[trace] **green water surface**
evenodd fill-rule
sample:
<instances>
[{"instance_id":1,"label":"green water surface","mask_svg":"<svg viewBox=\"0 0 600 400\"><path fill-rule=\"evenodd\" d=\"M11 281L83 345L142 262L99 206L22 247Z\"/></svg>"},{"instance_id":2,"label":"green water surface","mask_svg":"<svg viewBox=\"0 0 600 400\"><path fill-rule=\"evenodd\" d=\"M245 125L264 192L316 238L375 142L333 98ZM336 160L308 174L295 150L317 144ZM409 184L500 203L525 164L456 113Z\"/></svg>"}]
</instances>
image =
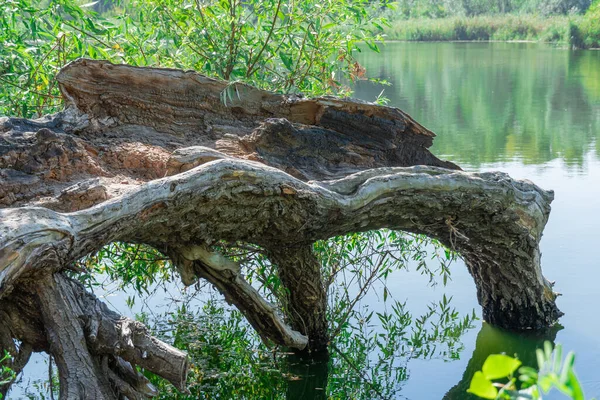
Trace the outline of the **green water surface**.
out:
<instances>
[{"instance_id":1,"label":"green water surface","mask_svg":"<svg viewBox=\"0 0 600 400\"><path fill-rule=\"evenodd\" d=\"M469 380L488 354L502 352L518 355L526 364L535 365L535 349L546 339L562 343L566 349L577 352L576 367L588 398L600 397L600 263L598 259L600 214L600 51L572 51L539 44L511 43L387 43L377 57L366 53L359 57L369 76L387 80L392 85L388 87L368 82L359 82L356 86L356 97L373 102L382 92L391 105L400 108L437 134L432 150L437 156L456 162L465 169L474 171L501 170L516 178L530 179L543 188L555 190L552 213L541 243L543 272L547 278L556 281L556 290L564 295L557 302L565 315L556 329L542 334L518 335L500 331L482 323L461 338L464 347L453 360L443 359L412 360L408 366L409 376L396 398L423 399L465 399ZM462 313L474 308L479 314L474 285L463 264L458 263L453 270L453 281L446 287L432 289L416 283L418 278L402 276L397 279L395 291L403 293L415 310L442 293L453 295L453 303ZM564 398L555 393L547 398Z\"/></svg>"}]
</instances>

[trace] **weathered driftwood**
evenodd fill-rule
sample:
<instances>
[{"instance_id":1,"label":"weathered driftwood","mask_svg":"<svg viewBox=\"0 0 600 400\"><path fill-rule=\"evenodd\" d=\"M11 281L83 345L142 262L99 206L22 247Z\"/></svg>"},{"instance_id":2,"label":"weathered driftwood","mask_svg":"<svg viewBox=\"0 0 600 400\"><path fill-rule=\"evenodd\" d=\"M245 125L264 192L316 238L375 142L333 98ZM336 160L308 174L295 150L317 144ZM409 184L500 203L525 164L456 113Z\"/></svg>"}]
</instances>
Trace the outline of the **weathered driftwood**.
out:
<instances>
[{"instance_id":1,"label":"weathered driftwood","mask_svg":"<svg viewBox=\"0 0 600 400\"><path fill-rule=\"evenodd\" d=\"M101 61L80 60L64 68L57 79L68 106L62 113L39 120L0 119L0 207L0 268L0 345L17 355L16 368L35 350L54 354L61 378L61 398L145 398L154 392L133 366L144 367L184 389L187 361L183 353L151 337L142 325L112 313L82 287L61 274L77 260L116 240L151 245L170 257L187 286L200 277L209 281L243 312L263 339L294 348L316 350L327 347L326 295L318 263L311 250L312 242L345 233L383 228L399 229L430 235L461 253L475 281L485 320L510 329L537 329L549 326L560 316L550 284L541 273L539 243L549 214L552 195L529 182L513 180L503 173L464 173L454 164L439 160L427 150L435 136L398 109L333 98L306 99L279 95L238 84L230 85L189 72L115 65ZM254 244L264 249L288 290L285 317L244 280L238 265L215 251L211 245L219 241ZM14 338L23 342L18 350L11 343Z\"/></svg>"}]
</instances>

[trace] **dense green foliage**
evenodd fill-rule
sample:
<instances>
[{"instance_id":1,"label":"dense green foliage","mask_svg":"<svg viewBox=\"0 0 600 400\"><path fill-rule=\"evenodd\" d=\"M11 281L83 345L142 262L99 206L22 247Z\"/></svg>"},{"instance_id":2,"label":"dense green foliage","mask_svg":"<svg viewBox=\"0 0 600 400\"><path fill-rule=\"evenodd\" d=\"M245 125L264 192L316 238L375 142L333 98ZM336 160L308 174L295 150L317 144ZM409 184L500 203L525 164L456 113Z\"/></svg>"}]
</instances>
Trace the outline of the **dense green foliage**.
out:
<instances>
[{"instance_id":1,"label":"dense green foliage","mask_svg":"<svg viewBox=\"0 0 600 400\"><path fill-rule=\"evenodd\" d=\"M9 353L6 350L3 355L0 359L0 386L9 383L15 379L15 373L5 364L12 359ZM0 394L0 400L4 397Z\"/></svg>"},{"instance_id":2,"label":"dense green foliage","mask_svg":"<svg viewBox=\"0 0 600 400\"><path fill-rule=\"evenodd\" d=\"M92 7L93 3L81 5L75 0L52 0L45 2L30 0L0 0L0 115L25 116L40 115L60 109L61 102L54 76L63 65L79 57L99 58L141 66L157 66L193 69L205 74L233 81L244 81L259 87L282 92L302 92L307 94L344 93L349 89L341 83L344 79L363 79L364 72L353 56L359 42L365 42L376 51L375 41L382 38L373 32L380 31L387 22L382 18L374 18L367 13L373 5L367 0L331 0L323 2L308 0L287 1L279 0L234 0L212 1L184 0L134 0L118 3L109 13L99 14ZM388 0L381 0L377 5L386 8ZM234 94L224 93L224 101Z\"/></svg>"},{"instance_id":3,"label":"dense green foliage","mask_svg":"<svg viewBox=\"0 0 600 400\"><path fill-rule=\"evenodd\" d=\"M472 393L481 398L496 400L517 400L522 399L541 400L543 395L553 389L557 389L570 399L577 400L584 400L585 397L574 369L575 355L570 351L563 361L561 344L556 345L553 351L551 342L544 342L544 349L537 349L538 370L525 366L521 366L521 362L517 359L506 355L489 355L483 365L482 370L475 373L472 379L468 392Z\"/></svg>"},{"instance_id":4,"label":"dense green foliage","mask_svg":"<svg viewBox=\"0 0 600 400\"><path fill-rule=\"evenodd\" d=\"M600 0L595 0L594 2L585 15L584 19L580 25L578 35L579 47L589 47L600 48Z\"/></svg>"},{"instance_id":5,"label":"dense green foliage","mask_svg":"<svg viewBox=\"0 0 600 400\"><path fill-rule=\"evenodd\" d=\"M585 16L557 16L543 17L535 15L514 15L507 14L502 15L467 17L452 17L440 19L413 19L396 21L386 32L390 39L413 41L456 41L460 40L483 41L491 40L500 41L536 41L557 43L571 46L575 48L593 48L600 47L600 26L598 17L586 14Z\"/></svg>"},{"instance_id":6,"label":"dense green foliage","mask_svg":"<svg viewBox=\"0 0 600 400\"><path fill-rule=\"evenodd\" d=\"M517 15L505 14L503 15L487 15L471 17L452 17L440 19L413 19L395 22L387 32L391 39L414 41L438 41L461 40L497 40L501 41L518 40L524 40L569 43L572 35L572 29L571 24L581 23L583 17L573 17L557 16L545 17L530 15Z\"/></svg>"}]
</instances>

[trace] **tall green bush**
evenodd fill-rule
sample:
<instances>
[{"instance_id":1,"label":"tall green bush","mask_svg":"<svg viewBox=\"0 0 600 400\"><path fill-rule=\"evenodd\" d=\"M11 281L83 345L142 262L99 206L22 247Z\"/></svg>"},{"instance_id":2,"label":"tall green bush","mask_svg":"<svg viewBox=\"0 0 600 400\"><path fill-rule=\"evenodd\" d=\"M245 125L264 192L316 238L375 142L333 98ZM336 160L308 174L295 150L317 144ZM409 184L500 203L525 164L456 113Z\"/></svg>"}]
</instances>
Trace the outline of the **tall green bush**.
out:
<instances>
[{"instance_id":1,"label":"tall green bush","mask_svg":"<svg viewBox=\"0 0 600 400\"><path fill-rule=\"evenodd\" d=\"M484 15L515 14L533 14L547 17L553 15L569 15L585 13L590 5L590 0L398 0L398 10L390 14L390 19L429 18L470 17Z\"/></svg>"},{"instance_id":2,"label":"tall green bush","mask_svg":"<svg viewBox=\"0 0 600 400\"><path fill-rule=\"evenodd\" d=\"M0 0L0 115L39 116L58 109L61 102L54 76L60 68L70 61L80 57L101 58L135 65L185 68L228 80L243 81L259 87L282 92L301 92L309 94L343 93L349 90L341 83L345 79L363 79L366 71L352 58L359 42L365 42L374 51L386 21L382 17L372 18L368 12L376 7L390 7L389 0L373 2L366 0L285 0L133 0L117 4L117 8L108 13L100 14L94 11L94 2L82 5L75 0L51 0L47 2L32 0Z\"/></svg>"},{"instance_id":3,"label":"tall green bush","mask_svg":"<svg viewBox=\"0 0 600 400\"><path fill-rule=\"evenodd\" d=\"M585 15L585 17L581 25L581 30L583 45L586 47L591 47L600 48L600 0L596 0L589 9Z\"/></svg>"}]
</instances>

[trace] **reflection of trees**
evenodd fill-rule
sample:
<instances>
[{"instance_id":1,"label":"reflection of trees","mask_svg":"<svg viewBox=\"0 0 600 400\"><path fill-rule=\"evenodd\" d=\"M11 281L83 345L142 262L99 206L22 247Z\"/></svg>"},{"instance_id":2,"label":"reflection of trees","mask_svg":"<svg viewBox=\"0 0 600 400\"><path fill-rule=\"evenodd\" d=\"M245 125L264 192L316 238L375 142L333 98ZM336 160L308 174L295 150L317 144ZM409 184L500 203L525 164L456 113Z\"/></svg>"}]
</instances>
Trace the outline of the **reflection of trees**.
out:
<instances>
[{"instance_id":1,"label":"reflection of trees","mask_svg":"<svg viewBox=\"0 0 600 400\"><path fill-rule=\"evenodd\" d=\"M316 358L304 360L295 355L288 355L287 360L287 376L292 378L287 382L286 400L313 399L369 399L376 398L389 399L402 398L401 393L403 386L409 378L410 361L414 359L441 359L449 361L455 360L463 347L460 339L466 330L473 328L474 315L461 316L451 305L451 299L444 296L441 300L430 304L427 312L422 315L412 315L404 308L404 304L397 303L393 306L394 312L375 313L367 307L353 318L349 323L331 343L330 359L321 359Z\"/></svg>"},{"instance_id":2,"label":"reflection of trees","mask_svg":"<svg viewBox=\"0 0 600 400\"><path fill-rule=\"evenodd\" d=\"M381 57L369 57L362 60L370 76L387 79L394 85L384 91L393 106L397 106L409 112L413 117L438 134L434 146L434 152L459 162L477 166L483 163L519 159L526 163L542 163L559 157L572 164L581 164L589 145L600 138L600 54L589 51L574 52L528 44L484 43L390 43L383 49ZM355 90L358 97L368 100L374 100L382 88L362 81Z\"/></svg>"},{"instance_id":3,"label":"reflection of trees","mask_svg":"<svg viewBox=\"0 0 600 400\"><path fill-rule=\"evenodd\" d=\"M537 367L536 354L536 348L543 348L543 343L547 340L553 343L557 333L562 327L558 326L546 332L531 332L520 334L512 333L495 328L484 322L478 335L476 341L476 347L460 382L450 389L444 397L444 400L458 400L473 399L477 398L466 393L475 372L481 370L484 362L490 354L496 354L505 353L511 356L517 355L524 365L528 366Z\"/></svg>"},{"instance_id":4,"label":"reflection of trees","mask_svg":"<svg viewBox=\"0 0 600 400\"><path fill-rule=\"evenodd\" d=\"M387 311L376 312L371 306L361 307L332 341L329 354L325 352L311 355L289 353L283 348L265 346L256 332L252 329L239 311L227 307L214 292L206 288L196 292L184 293L177 302L187 305L164 314L152 312L153 317L147 322L160 337L184 348L190 357L189 395L178 394L173 386L153 375L152 382L166 398L178 399L193 398L300 400L390 399L403 398L401 392L409 377L410 361L416 359L438 359L450 361L456 360L463 349L461 339L466 331L473 328L474 315L461 316L453 306L451 298L444 296L438 301L429 304L425 313L413 315L404 305L397 302ZM150 311L149 305L144 305L144 310ZM145 312L141 315L151 316Z\"/></svg>"},{"instance_id":5,"label":"reflection of trees","mask_svg":"<svg viewBox=\"0 0 600 400\"><path fill-rule=\"evenodd\" d=\"M323 358L317 357L302 359L302 357L291 353L288 357L289 373L302 378L298 379L292 379L288 381L286 397L286 400L297 400L310 399L319 400L328 398L326 390L328 381L329 369L329 357L325 353Z\"/></svg>"},{"instance_id":6,"label":"reflection of trees","mask_svg":"<svg viewBox=\"0 0 600 400\"><path fill-rule=\"evenodd\" d=\"M586 91L586 95L593 101L597 103L600 102L600 53L587 51L575 51L570 58L570 68L574 70L573 78L581 83Z\"/></svg>"}]
</instances>

